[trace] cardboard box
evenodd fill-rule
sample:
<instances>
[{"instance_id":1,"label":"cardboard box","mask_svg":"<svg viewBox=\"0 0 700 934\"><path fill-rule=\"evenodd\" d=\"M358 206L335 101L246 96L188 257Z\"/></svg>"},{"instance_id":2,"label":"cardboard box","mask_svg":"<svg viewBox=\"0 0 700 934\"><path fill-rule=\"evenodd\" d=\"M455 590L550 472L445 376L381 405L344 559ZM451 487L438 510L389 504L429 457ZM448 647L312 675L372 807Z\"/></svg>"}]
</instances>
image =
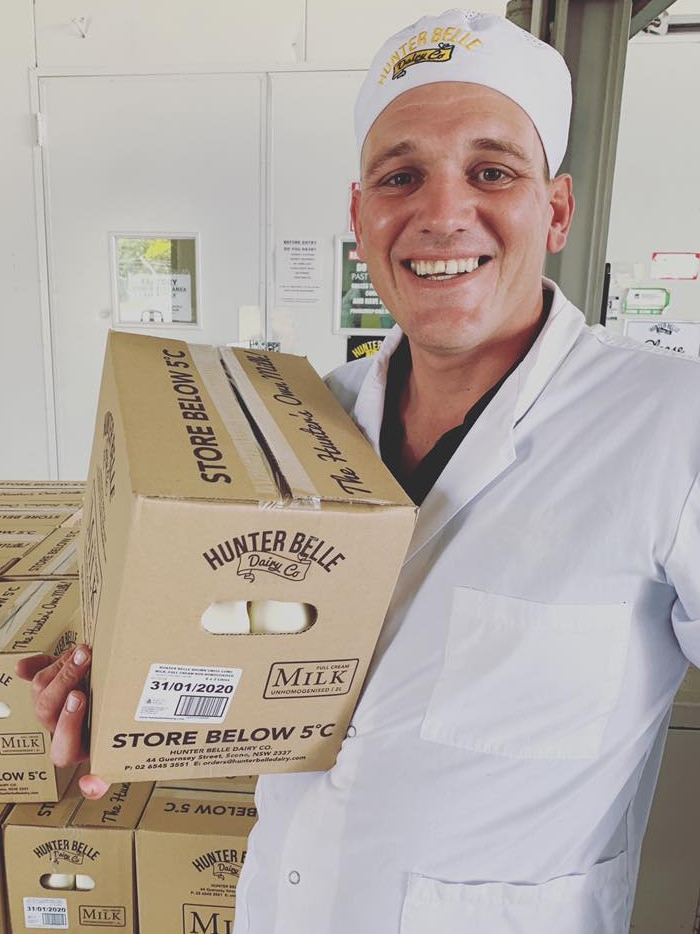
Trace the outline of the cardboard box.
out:
<instances>
[{"instance_id":1,"label":"cardboard box","mask_svg":"<svg viewBox=\"0 0 700 934\"><path fill-rule=\"evenodd\" d=\"M231 931L234 919L236 887L247 849L248 836L257 818L253 795L226 788L224 779L218 787L195 783L191 788L157 785L144 811L135 835L138 903L140 934L190 934L197 931L224 934Z\"/></svg>"},{"instance_id":2,"label":"cardboard box","mask_svg":"<svg viewBox=\"0 0 700 934\"><path fill-rule=\"evenodd\" d=\"M212 777L200 779L178 780L163 780L155 783L156 788L194 789L231 792L254 795L258 779L258 775L240 775L220 778Z\"/></svg>"},{"instance_id":3,"label":"cardboard box","mask_svg":"<svg viewBox=\"0 0 700 934\"><path fill-rule=\"evenodd\" d=\"M57 490L47 483L42 488L42 492L32 491L31 484L0 482L0 572L4 572L12 564L59 526L79 523L84 493L67 489L57 482ZM27 547L20 550L16 544L11 551L10 541L17 542L20 535L25 537Z\"/></svg>"},{"instance_id":4,"label":"cardboard box","mask_svg":"<svg viewBox=\"0 0 700 934\"><path fill-rule=\"evenodd\" d=\"M5 568L3 575L4 579L33 578L42 578L78 579L77 545L81 525L73 520L73 516L68 516L62 525L49 531L41 540L37 542L13 563L11 567Z\"/></svg>"},{"instance_id":5,"label":"cardboard box","mask_svg":"<svg viewBox=\"0 0 700 934\"><path fill-rule=\"evenodd\" d=\"M0 802L37 801L56 801L65 789L75 769L56 769L50 759L50 733L37 721L30 684L15 675L15 666L20 658L43 652L56 657L82 637L78 583L73 581L58 581L26 580L22 581L0 581Z\"/></svg>"},{"instance_id":6,"label":"cardboard box","mask_svg":"<svg viewBox=\"0 0 700 934\"><path fill-rule=\"evenodd\" d=\"M29 525L44 526L46 534L54 528L70 521L72 517L76 515L76 511L74 507L67 508L34 506L13 507L0 505L0 526L4 529L22 529Z\"/></svg>"},{"instance_id":7,"label":"cardboard box","mask_svg":"<svg viewBox=\"0 0 700 934\"><path fill-rule=\"evenodd\" d=\"M29 523L23 523L15 527L5 527L0 519L0 575L9 570L20 559L29 553L46 535L51 527L33 525Z\"/></svg>"},{"instance_id":8,"label":"cardboard box","mask_svg":"<svg viewBox=\"0 0 700 934\"><path fill-rule=\"evenodd\" d=\"M635 934L661 934L667 932L694 934L700 929L700 797L697 790L700 779L700 671L692 665L676 696L657 785L643 845L635 900L630 929Z\"/></svg>"},{"instance_id":9,"label":"cardboard box","mask_svg":"<svg viewBox=\"0 0 700 934\"><path fill-rule=\"evenodd\" d=\"M416 509L304 357L283 354L215 348L157 337L111 332L107 346L84 512L80 556L83 612L87 639L93 645L91 745L91 769L109 781L239 775L264 772L325 769L333 763L355 705L415 523ZM271 617L284 604L300 632L249 633L249 626L280 628Z\"/></svg>"},{"instance_id":10,"label":"cardboard box","mask_svg":"<svg viewBox=\"0 0 700 934\"><path fill-rule=\"evenodd\" d=\"M14 806L4 823L3 831L10 929L17 932L35 928L92 932L97 928L115 928L124 934L137 934L135 903L133 833L154 786L148 783L113 785L102 799L94 801L83 799L75 781L58 803L21 804Z\"/></svg>"},{"instance_id":11,"label":"cardboard box","mask_svg":"<svg viewBox=\"0 0 700 934\"><path fill-rule=\"evenodd\" d=\"M83 494L68 490L63 487L53 490L48 482L35 489L29 481L27 484L0 482L0 575L46 576L64 574L77 578L77 560L75 543L70 540L76 536L76 531L60 531L58 527L79 525ZM72 549L71 557L64 549ZM19 571L14 570L22 563Z\"/></svg>"},{"instance_id":12,"label":"cardboard box","mask_svg":"<svg viewBox=\"0 0 700 934\"><path fill-rule=\"evenodd\" d=\"M42 495L30 496L26 495L4 494L0 493L0 516L25 516L30 515L43 516L56 514L64 518L81 508L83 501L82 497L57 495L53 496Z\"/></svg>"},{"instance_id":13,"label":"cardboard box","mask_svg":"<svg viewBox=\"0 0 700 934\"><path fill-rule=\"evenodd\" d=\"M84 494L86 485L84 480L65 481L49 480L0 480L0 496L11 496L21 498L26 495L33 497L41 495L51 498L58 496L74 500L81 501Z\"/></svg>"}]
</instances>

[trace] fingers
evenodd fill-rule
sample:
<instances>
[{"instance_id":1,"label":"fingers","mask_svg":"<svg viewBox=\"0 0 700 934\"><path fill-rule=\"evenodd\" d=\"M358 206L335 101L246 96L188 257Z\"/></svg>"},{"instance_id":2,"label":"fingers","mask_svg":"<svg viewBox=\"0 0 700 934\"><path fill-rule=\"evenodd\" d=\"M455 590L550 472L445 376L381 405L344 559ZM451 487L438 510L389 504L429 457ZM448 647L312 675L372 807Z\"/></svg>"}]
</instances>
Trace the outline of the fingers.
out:
<instances>
[{"instance_id":1,"label":"fingers","mask_svg":"<svg viewBox=\"0 0 700 934\"><path fill-rule=\"evenodd\" d=\"M52 732L51 761L58 767L74 765L88 758L88 752L85 741L85 723L88 705L84 687L91 660L90 648L85 645L78 645L67 650L57 658L42 653L19 660L15 667L17 676L30 682L36 714L43 726ZM101 798L111 786L96 775L86 774L79 779L80 792L87 798Z\"/></svg>"},{"instance_id":2,"label":"fingers","mask_svg":"<svg viewBox=\"0 0 700 934\"><path fill-rule=\"evenodd\" d=\"M110 787L109 783L105 782L96 775L89 774L82 776L79 780L79 787L84 797L94 799L102 797Z\"/></svg>"},{"instance_id":3,"label":"fingers","mask_svg":"<svg viewBox=\"0 0 700 934\"><path fill-rule=\"evenodd\" d=\"M31 681L38 672L52 664L55 660L53 656L43 654L39 654L20 659L15 666L15 673L23 680Z\"/></svg>"},{"instance_id":4,"label":"fingers","mask_svg":"<svg viewBox=\"0 0 700 934\"><path fill-rule=\"evenodd\" d=\"M87 709L87 700L82 692L72 691L68 696L58 720L51 747L51 760L58 766L72 765L88 758L88 751L83 740L85 733L83 728ZM92 773L81 776L78 783L82 794L87 798L96 799L102 797L111 785Z\"/></svg>"},{"instance_id":5,"label":"fingers","mask_svg":"<svg viewBox=\"0 0 700 934\"><path fill-rule=\"evenodd\" d=\"M51 746L51 760L56 766L61 767L77 763L87 758L88 753L83 742L83 728L87 707L87 699L83 692L75 690L69 693L58 716Z\"/></svg>"},{"instance_id":6,"label":"fingers","mask_svg":"<svg viewBox=\"0 0 700 934\"><path fill-rule=\"evenodd\" d=\"M90 649L84 645L78 645L54 659L44 655L31 657L18 663L16 670L19 676L31 681L31 687L36 714L42 725L51 732L55 731L68 696L73 691L82 691L90 663ZM84 717L84 709L81 716Z\"/></svg>"}]
</instances>

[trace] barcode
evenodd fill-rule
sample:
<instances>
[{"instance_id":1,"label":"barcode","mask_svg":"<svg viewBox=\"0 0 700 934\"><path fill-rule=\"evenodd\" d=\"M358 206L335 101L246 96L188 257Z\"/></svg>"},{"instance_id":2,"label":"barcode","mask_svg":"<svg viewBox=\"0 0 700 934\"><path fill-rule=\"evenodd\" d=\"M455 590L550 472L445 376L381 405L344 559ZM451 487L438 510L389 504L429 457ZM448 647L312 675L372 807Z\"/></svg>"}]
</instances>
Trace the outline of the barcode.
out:
<instances>
[{"instance_id":1,"label":"barcode","mask_svg":"<svg viewBox=\"0 0 700 934\"><path fill-rule=\"evenodd\" d=\"M48 927L67 928L66 918L61 914L42 913L41 914L41 922L43 927Z\"/></svg>"},{"instance_id":2,"label":"barcode","mask_svg":"<svg viewBox=\"0 0 700 934\"><path fill-rule=\"evenodd\" d=\"M192 695L184 695L179 698L175 713L176 716L215 718L222 716L228 702L227 698L191 696Z\"/></svg>"}]
</instances>

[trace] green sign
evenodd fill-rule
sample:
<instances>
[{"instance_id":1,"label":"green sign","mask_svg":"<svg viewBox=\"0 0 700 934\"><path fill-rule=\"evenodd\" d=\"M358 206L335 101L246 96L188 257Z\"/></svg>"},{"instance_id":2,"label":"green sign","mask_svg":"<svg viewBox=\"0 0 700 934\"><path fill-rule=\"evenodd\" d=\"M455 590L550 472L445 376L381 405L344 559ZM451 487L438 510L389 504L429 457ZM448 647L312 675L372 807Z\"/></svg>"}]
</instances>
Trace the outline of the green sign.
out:
<instances>
[{"instance_id":1,"label":"green sign","mask_svg":"<svg viewBox=\"0 0 700 934\"><path fill-rule=\"evenodd\" d=\"M337 301L339 308L338 330L364 333L370 331L387 331L395 324L394 320L372 285L366 263L358 258L355 240L350 237L341 237L339 243L337 263L339 268Z\"/></svg>"}]
</instances>

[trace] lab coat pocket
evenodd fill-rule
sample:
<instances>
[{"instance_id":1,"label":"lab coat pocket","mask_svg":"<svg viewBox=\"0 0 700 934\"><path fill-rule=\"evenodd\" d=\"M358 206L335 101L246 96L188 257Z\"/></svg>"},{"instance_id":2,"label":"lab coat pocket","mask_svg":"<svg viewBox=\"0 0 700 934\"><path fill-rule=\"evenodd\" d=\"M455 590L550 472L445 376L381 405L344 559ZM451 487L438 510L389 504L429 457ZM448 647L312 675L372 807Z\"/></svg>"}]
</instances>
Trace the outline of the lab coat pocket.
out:
<instances>
[{"instance_id":1,"label":"lab coat pocket","mask_svg":"<svg viewBox=\"0 0 700 934\"><path fill-rule=\"evenodd\" d=\"M444 662L421 727L421 738L476 751L513 757L547 759L582 759L595 757L600 751L604 730L621 687L628 645L631 608L627 605L550 605L464 588L455 589Z\"/></svg>"},{"instance_id":2,"label":"lab coat pocket","mask_svg":"<svg viewBox=\"0 0 700 934\"><path fill-rule=\"evenodd\" d=\"M474 884L447 883L418 875L411 875L402 911L400 934L528 934L544 934L549 931L570 934L619 934L626 929L626 908L628 891L626 853L596 865L586 874L559 877L540 884L517 884L494 882Z\"/></svg>"}]
</instances>

